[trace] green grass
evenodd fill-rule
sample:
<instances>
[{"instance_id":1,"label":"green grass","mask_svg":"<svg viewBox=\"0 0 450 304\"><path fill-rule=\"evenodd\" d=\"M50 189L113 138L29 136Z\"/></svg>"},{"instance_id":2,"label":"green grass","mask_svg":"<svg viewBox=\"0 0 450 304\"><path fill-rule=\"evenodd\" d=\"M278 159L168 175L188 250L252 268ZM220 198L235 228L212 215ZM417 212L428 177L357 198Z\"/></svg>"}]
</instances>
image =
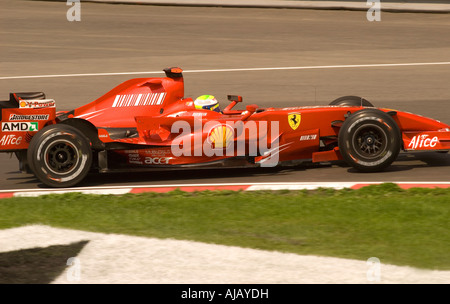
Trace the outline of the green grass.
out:
<instances>
[{"instance_id":1,"label":"green grass","mask_svg":"<svg viewBox=\"0 0 450 304\"><path fill-rule=\"evenodd\" d=\"M162 194L149 193L118 196L101 196L76 194L52 195L35 198L13 198L0 200L0 229L30 224L42 224L91 231L163 238L172 238L287 252L339 257L366 260L371 257L377 257L384 263L431 269L450 270L450 189L418 189L402 190L393 183L366 187L358 190L337 190L321 189L316 191L238 192L229 191L188 193L179 191Z\"/></svg>"}]
</instances>

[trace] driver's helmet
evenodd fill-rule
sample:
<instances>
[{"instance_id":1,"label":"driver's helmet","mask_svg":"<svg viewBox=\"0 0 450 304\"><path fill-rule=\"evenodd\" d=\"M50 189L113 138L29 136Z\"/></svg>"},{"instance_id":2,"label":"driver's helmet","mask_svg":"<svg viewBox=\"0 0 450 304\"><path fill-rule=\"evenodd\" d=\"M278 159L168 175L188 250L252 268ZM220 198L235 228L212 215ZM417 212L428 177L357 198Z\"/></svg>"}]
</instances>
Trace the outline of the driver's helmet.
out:
<instances>
[{"instance_id":1,"label":"driver's helmet","mask_svg":"<svg viewBox=\"0 0 450 304\"><path fill-rule=\"evenodd\" d=\"M195 100L194 103L195 108L198 109L211 110L217 112L221 112L219 105L219 103L216 98L212 95L202 95Z\"/></svg>"}]
</instances>

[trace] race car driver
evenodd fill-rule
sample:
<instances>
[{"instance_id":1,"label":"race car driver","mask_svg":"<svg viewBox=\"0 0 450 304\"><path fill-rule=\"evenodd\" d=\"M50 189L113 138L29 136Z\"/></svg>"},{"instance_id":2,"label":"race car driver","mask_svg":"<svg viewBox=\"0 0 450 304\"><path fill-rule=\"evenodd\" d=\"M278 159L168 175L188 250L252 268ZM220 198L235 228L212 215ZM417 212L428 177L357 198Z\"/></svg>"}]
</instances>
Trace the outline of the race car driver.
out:
<instances>
[{"instance_id":1,"label":"race car driver","mask_svg":"<svg viewBox=\"0 0 450 304\"><path fill-rule=\"evenodd\" d=\"M221 113L220 106L219 108L219 103L216 98L212 95L203 95L199 97L194 101L194 105L196 109L201 109L214 111L220 113Z\"/></svg>"}]
</instances>

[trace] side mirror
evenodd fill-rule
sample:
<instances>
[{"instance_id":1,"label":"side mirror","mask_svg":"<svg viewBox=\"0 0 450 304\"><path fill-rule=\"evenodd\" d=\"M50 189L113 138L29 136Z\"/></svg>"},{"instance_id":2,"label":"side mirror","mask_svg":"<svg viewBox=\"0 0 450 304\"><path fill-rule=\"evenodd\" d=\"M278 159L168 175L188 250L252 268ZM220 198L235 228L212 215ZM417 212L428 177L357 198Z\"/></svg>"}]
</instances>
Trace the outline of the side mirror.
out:
<instances>
[{"instance_id":1,"label":"side mirror","mask_svg":"<svg viewBox=\"0 0 450 304\"><path fill-rule=\"evenodd\" d=\"M229 101L233 101L237 103L240 102L242 102L243 99L242 96L234 95L227 95Z\"/></svg>"},{"instance_id":2,"label":"side mirror","mask_svg":"<svg viewBox=\"0 0 450 304\"><path fill-rule=\"evenodd\" d=\"M240 111L232 111L231 109L238 103L242 102L243 99L242 96L234 95L227 95L229 101L231 101L229 105L222 111L223 114L230 115L235 114L239 114L242 112Z\"/></svg>"}]
</instances>

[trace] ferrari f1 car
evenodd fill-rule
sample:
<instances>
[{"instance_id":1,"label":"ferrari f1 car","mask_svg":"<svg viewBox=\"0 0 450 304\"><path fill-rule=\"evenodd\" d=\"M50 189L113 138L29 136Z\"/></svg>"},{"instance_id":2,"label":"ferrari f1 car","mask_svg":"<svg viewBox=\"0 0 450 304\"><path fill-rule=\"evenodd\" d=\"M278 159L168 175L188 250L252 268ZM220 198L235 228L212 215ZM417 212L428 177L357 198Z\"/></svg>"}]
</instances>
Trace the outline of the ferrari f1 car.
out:
<instances>
[{"instance_id":1,"label":"ferrari f1 car","mask_svg":"<svg viewBox=\"0 0 450 304\"><path fill-rule=\"evenodd\" d=\"M95 172L156 170L294 165L304 161L321 162L343 160L360 171L371 172L383 170L395 160L401 150L412 151L429 150L450 151L450 126L439 121L405 112L375 107L364 98L353 96L341 97L324 106L277 108L272 107L262 108L255 105L247 105L245 111L232 108L242 100L241 96L228 96L230 103L221 111L198 109L191 98L185 98L182 70L178 68L167 68L165 77L131 79L119 85L98 99L71 111L56 111L54 100L46 98L43 92L11 93L9 100L0 102L1 116L0 151L16 153L21 171L32 173L45 184L52 187L69 187L79 184L91 170Z\"/></svg>"}]
</instances>

